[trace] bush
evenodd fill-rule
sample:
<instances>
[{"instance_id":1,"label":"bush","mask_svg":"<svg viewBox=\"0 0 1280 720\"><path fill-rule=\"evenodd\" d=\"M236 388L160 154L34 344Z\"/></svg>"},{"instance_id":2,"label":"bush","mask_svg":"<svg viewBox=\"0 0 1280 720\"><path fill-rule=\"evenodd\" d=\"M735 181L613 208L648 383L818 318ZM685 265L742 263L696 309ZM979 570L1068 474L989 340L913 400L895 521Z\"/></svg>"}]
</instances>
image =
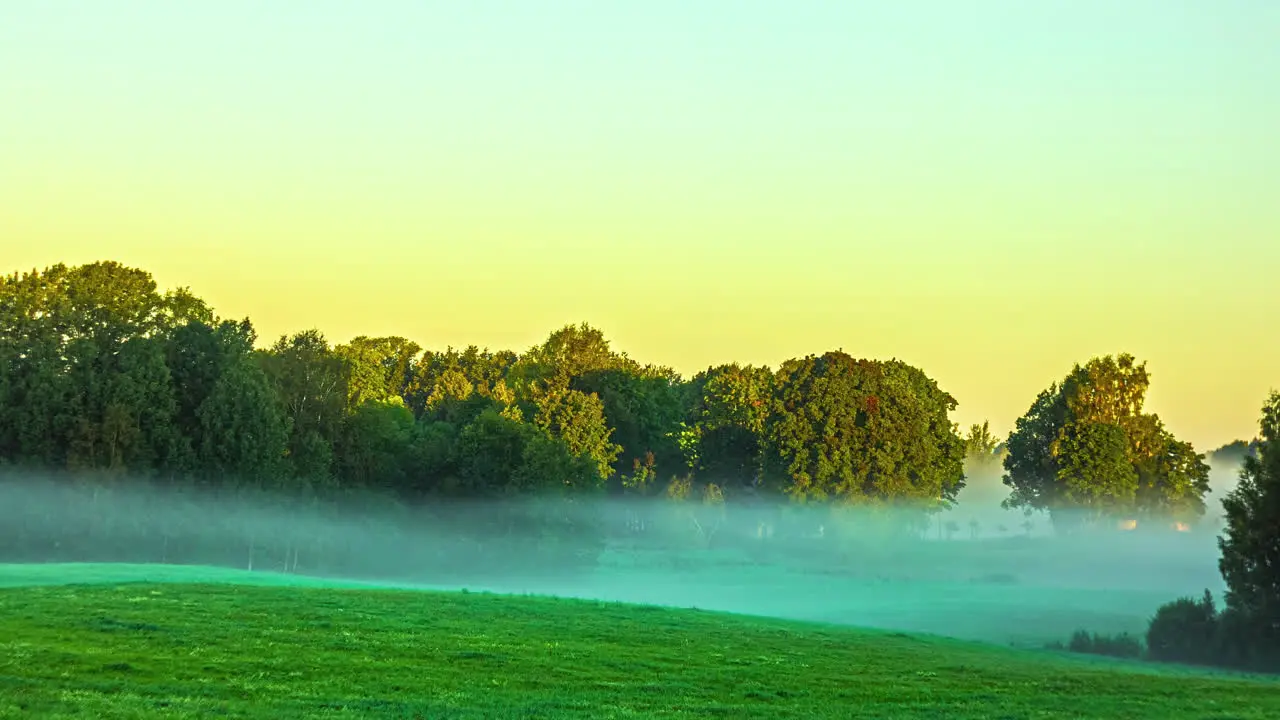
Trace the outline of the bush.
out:
<instances>
[{"instance_id":1,"label":"bush","mask_svg":"<svg viewBox=\"0 0 1280 720\"><path fill-rule=\"evenodd\" d=\"M1214 662L1223 666L1259 672L1280 673L1280 646L1270 639L1272 631L1261 625L1255 617L1251 617L1238 609L1226 608L1219 614L1215 646L1216 654Z\"/></svg>"},{"instance_id":2,"label":"bush","mask_svg":"<svg viewBox=\"0 0 1280 720\"><path fill-rule=\"evenodd\" d=\"M1185 597L1161 606L1150 622L1146 639L1150 658L1157 661L1199 664L1212 664L1220 661L1221 650L1219 618L1210 592L1206 589L1203 598L1198 601Z\"/></svg>"},{"instance_id":3,"label":"bush","mask_svg":"<svg viewBox=\"0 0 1280 720\"><path fill-rule=\"evenodd\" d=\"M1110 636L1099 634L1091 634L1084 630L1079 630L1074 633L1066 647L1071 652L1091 654L1120 658L1140 658L1143 654L1142 644L1138 639L1126 633Z\"/></svg>"}]
</instances>

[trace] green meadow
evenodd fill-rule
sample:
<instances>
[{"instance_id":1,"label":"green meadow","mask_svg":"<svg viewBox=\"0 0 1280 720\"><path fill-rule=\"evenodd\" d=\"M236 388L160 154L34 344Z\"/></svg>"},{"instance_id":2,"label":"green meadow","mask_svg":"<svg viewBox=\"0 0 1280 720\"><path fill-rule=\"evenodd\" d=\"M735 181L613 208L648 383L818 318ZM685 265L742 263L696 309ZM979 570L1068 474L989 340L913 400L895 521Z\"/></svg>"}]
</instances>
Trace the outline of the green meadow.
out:
<instances>
[{"instance_id":1,"label":"green meadow","mask_svg":"<svg viewBox=\"0 0 1280 720\"><path fill-rule=\"evenodd\" d=\"M1269 718L1280 716L1280 687L1274 679L1179 667L1125 662L915 634L648 605L530 595L392 588L279 574L198 567L131 565L0 565L0 717L471 718L637 718L674 717L777 718Z\"/></svg>"}]
</instances>

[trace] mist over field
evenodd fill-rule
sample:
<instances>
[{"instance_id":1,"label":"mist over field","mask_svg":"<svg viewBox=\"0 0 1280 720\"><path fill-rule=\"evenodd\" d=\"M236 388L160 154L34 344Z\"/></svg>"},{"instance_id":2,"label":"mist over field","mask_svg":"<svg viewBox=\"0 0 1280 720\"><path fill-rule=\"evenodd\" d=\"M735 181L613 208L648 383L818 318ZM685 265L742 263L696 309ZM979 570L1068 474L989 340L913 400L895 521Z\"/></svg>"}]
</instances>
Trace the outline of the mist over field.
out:
<instances>
[{"instance_id":1,"label":"mist over field","mask_svg":"<svg viewBox=\"0 0 1280 720\"><path fill-rule=\"evenodd\" d=\"M308 577L337 584L348 581L387 586L539 594L706 609L947 635L1003 643L1038 645L1065 637L1077 629L1141 634L1154 611L1172 597L1222 591L1215 544L1219 498L1211 498L1205 521L1185 533L1148 525L1131 531L1104 529L1056 536L1047 516L1002 510L998 470L974 471L956 507L921 520L916 512L771 504L712 505L645 499L524 499L507 502L434 502L413 507L364 496L348 495L339 503L306 502L262 493L210 493L187 488L57 482L39 476L11 476L0 482L0 562L31 564L22 583L62 583L57 563L129 563L136 579L166 580L177 566L193 566L183 579L198 579L203 566L251 571L267 582L294 582Z\"/></svg>"}]
</instances>

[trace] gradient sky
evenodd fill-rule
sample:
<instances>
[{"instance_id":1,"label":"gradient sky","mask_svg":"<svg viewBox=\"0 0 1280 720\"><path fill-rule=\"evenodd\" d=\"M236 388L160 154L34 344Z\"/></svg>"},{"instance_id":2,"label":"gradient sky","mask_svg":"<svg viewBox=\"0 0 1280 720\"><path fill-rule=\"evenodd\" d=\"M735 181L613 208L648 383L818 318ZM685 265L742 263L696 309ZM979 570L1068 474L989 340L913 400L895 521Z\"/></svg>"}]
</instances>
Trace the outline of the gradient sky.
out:
<instances>
[{"instance_id":1,"label":"gradient sky","mask_svg":"<svg viewBox=\"0 0 1280 720\"><path fill-rule=\"evenodd\" d=\"M922 367L960 400L958 422L989 420L1005 433L1040 390L1092 355L1128 351L1148 360L1154 381L1147 406L1203 449L1255 433L1258 408L1280 376L1280 7L1276 0L924 0L800 2L261 2L5 0L0 6L0 273L110 258L151 271L162 286L187 285L225 316L251 316L264 339L316 325L336 342L361 334L401 334L432 348L473 343L522 350L562 324L586 319L637 359L670 365L687 374L722 361L766 363L838 347L863 357L897 357Z\"/></svg>"}]
</instances>

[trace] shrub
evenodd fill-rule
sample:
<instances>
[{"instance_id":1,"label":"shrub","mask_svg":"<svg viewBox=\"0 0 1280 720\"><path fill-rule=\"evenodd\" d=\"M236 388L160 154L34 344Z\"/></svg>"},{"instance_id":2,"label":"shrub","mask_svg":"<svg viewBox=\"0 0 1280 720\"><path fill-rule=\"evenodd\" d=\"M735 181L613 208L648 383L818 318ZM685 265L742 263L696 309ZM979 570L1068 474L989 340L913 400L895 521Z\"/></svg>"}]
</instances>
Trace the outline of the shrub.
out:
<instances>
[{"instance_id":1,"label":"shrub","mask_svg":"<svg viewBox=\"0 0 1280 720\"><path fill-rule=\"evenodd\" d=\"M1084 630L1077 630L1070 639L1067 645L1067 649L1072 652L1083 653L1092 653L1093 649L1093 642L1091 634Z\"/></svg>"},{"instance_id":2,"label":"shrub","mask_svg":"<svg viewBox=\"0 0 1280 720\"><path fill-rule=\"evenodd\" d=\"M1143 656L1143 646L1139 639L1126 633L1122 633L1114 636L1094 635L1094 653L1119 658L1139 658Z\"/></svg>"},{"instance_id":3,"label":"shrub","mask_svg":"<svg viewBox=\"0 0 1280 720\"><path fill-rule=\"evenodd\" d=\"M1220 658L1219 619L1211 593L1206 589L1203 598L1198 601L1185 597L1161 606L1150 622L1146 639L1150 658L1157 661L1208 664L1218 662Z\"/></svg>"},{"instance_id":4,"label":"shrub","mask_svg":"<svg viewBox=\"0 0 1280 720\"><path fill-rule=\"evenodd\" d=\"M1224 666L1253 671L1276 673L1280 672L1280 650L1275 643L1269 641L1269 628L1261 627L1256 617L1252 617L1236 608L1226 608L1219 614L1215 642L1216 657L1213 662Z\"/></svg>"},{"instance_id":5,"label":"shrub","mask_svg":"<svg viewBox=\"0 0 1280 720\"><path fill-rule=\"evenodd\" d=\"M1091 634L1084 630L1078 630L1072 636L1066 647L1071 652L1091 654L1120 658L1142 658L1143 650L1140 640L1126 633L1111 636L1100 634Z\"/></svg>"}]
</instances>

